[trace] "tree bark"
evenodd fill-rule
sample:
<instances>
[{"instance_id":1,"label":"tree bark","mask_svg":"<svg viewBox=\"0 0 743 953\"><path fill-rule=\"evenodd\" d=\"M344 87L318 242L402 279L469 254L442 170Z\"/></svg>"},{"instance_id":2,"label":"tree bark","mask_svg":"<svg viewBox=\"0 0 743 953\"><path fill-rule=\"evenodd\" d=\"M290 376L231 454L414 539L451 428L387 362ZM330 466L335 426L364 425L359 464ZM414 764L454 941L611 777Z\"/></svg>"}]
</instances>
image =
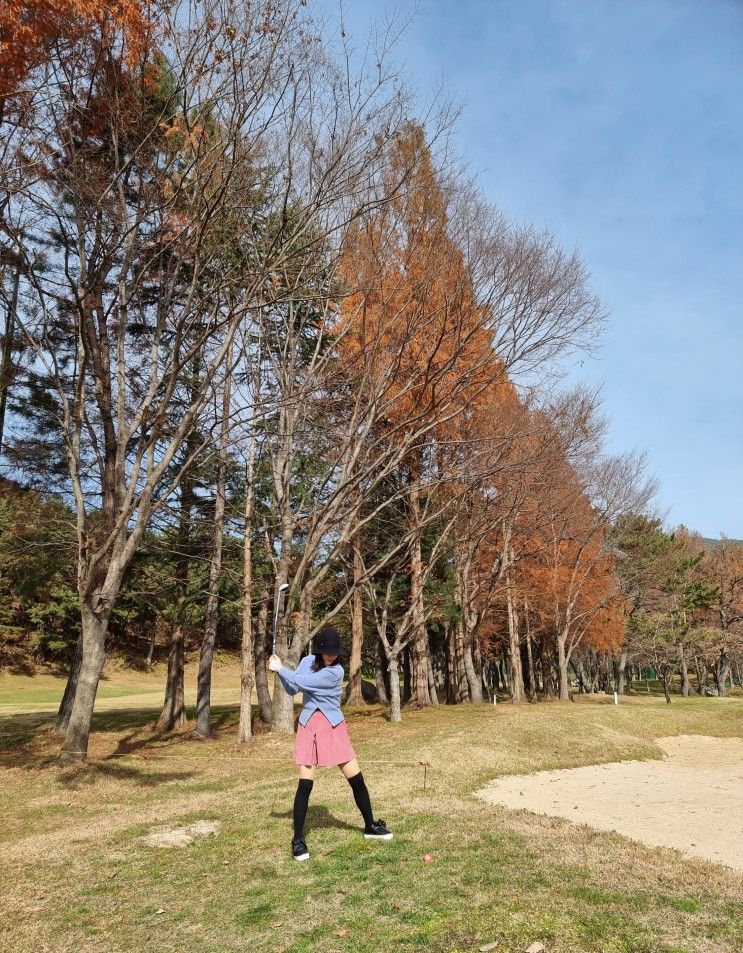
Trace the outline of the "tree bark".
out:
<instances>
[{"instance_id":1,"label":"tree bark","mask_svg":"<svg viewBox=\"0 0 743 953\"><path fill-rule=\"evenodd\" d=\"M701 696L703 693L703 689L706 683L706 679L699 661L698 655L694 654L694 662L697 679L697 691Z\"/></svg>"},{"instance_id":2,"label":"tree bark","mask_svg":"<svg viewBox=\"0 0 743 953\"><path fill-rule=\"evenodd\" d=\"M523 702L525 696L521 661L518 614L514 603L510 579L509 579L506 586L509 639L509 652L511 668L511 699L514 704L519 704Z\"/></svg>"},{"instance_id":3,"label":"tree bark","mask_svg":"<svg viewBox=\"0 0 743 953\"><path fill-rule=\"evenodd\" d=\"M565 649L566 637L563 633L559 633L556 638L557 648L557 657L559 681L559 700L569 700L570 698L566 652Z\"/></svg>"},{"instance_id":4,"label":"tree bark","mask_svg":"<svg viewBox=\"0 0 743 953\"><path fill-rule=\"evenodd\" d=\"M682 697L689 697L691 693L691 688L688 673L688 669L685 648L683 642L679 642L679 651L682 680Z\"/></svg>"},{"instance_id":5,"label":"tree bark","mask_svg":"<svg viewBox=\"0 0 743 953\"><path fill-rule=\"evenodd\" d=\"M272 698L272 732L294 734L294 696L290 696L284 689L279 677L275 674ZM276 653L288 667L294 668L298 661L298 655L289 650L286 629L286 610L278 615L276 638ZM287 577L280 575L276 579L276 587L274 595L274 613L276 608L281 586ZM301 640L299 635L295 634L294 643L296 647ZM306 605L300 612L307 612Z\"/></svg>"},{"instance_id":6,"label":"tree bark","mask_svg":"<svg viewBox=\"0 0 743 953\"><path fill-rule=\"evenodd\" d=\"M469 699L469 688L464 663L464 629L463 622L460 617L454 624L447 626L445 643L447 648L447 670L448 674L447 695L447 704L459 704Z\"/></svg>"},{"instance_id":7,"label":"tree bark","mask_svg":"<svg viewBox=\"0 0 743 953\"><path fill-rule=\"evenodd\" d=\"M105 660L105 643L108 629L109 613L94 613L87 600L83 600L81 606L83 650L82 657L72 710L60 755L60 762L66 763L87 759L88 742L98 684Z\"/></svg>"},{"instance_id":8,"label":"tree bark","mask_svg":"<svg viewBox=\"0 0 743 953\"><path fill-rule=\"evenodd\" d=\"M375 681L377 693L377 700L379 704L387 704L389 696L387 685L389 677L388 667L385 663L385 657L381 639L377 636L375 640Z\"/></svg>"},{"instance_id":9,"label":"tree bark","mask_svg":"<svg viewBox=\"0 0 743 953\"><path fill-rule=\"evenodd\" d=\"M155 727L159 731L169 732L181 728L186 722L184 675L185 649L185 625L187 605L187 594L191 539L191 522L193 502L193 481L190 471L185 476L180 489L180 506L178 536L178 550L175 569L176 587L176 604L175 623L172 630L167 672L164 705ZM187 445L190 451L191 441Z\"/></svg>"},{"instance_id":10,"label":"tree bark","mask_svg":"<svg viewBox=\"0 0 743 953\"><path fill-rule=\"evenodd\" d=\"M435 675L432 659L429 654L428 677L429 693L431 704L437 706L438 704L438 699Z\"/></svg>"},{"instance_id":11,"label":"tree bark","mask_svg":"<svg viewBox=\"0 0 743 953\"><path fill-rule=\"evenodd\" d=\"M628 653L626 648L623 648L620 656L618 678L618 686L617 690L620 695L625 693L625 683L627 668Z\"/></svg>"},{"instance_id":12,"label":"tree bark","mask_svg":"<svg viewBox=\"0 0 743 953\"><path fill-rule=\"evenodd\" d=\"M269 591L265 586L261 592L261 601L258 616L257 635L254 641L255 671L255 680L261 721L268 725L272 723L272 701L268 685L268 679L266 663L266 646L269 605Z\"/></svg>"},{"instance_id":13,"label":"tree bark","mask_svg":"<svg viewBox=\"0 0 743 953\"><path fill-rule=\"evenodd\" d=\"M537 701L537 687L532 645L529 614L528 600L524 599L525 638L527 653L527 658L529 685L529 701Z\"/></svg>"},{"instance_id":14,"label":"tree bark","mask_svg":"<svg viewBox=\"0 0 743 953\"><path fill-rule=\"evenodd\" d=\"M661 669L662 681L666 703L671 704L670 688L669 684L670 680L670 668L664 664Z\"/></svg>"},{"instance_id":15,"label":"tree bark","mask_svg":"<svg viewBox=\"0 0 743 953\"><path fill-rule=\"evenodd\" d=\"M253 633L252 628L252 524L253 512L255 455L256 445L255 434L252 434L250 448L246 468L246 492L243 525L243 589L241 656L241 670L240 713L238 731L238 743L244 743L252 737L252 693L254 661Z\"/></svg>"},{"instance_id":16,"label":"tree bark","mask_svg":"<svg viewBox=\"0 0 743 953\"><path fill-rule=\"evenodd\" d=\"M482 703L483 699L482 684L480 676L476 670L472 653L472 646L468 644L464 650L464 666L469 689L470 701L475 704Z\"/></svg>"},{"instance_id":17,"label":"tree bark","mask_svg":"<svg viewBox=\"0 0 743 953\"><path fill-rule=\"evenodd\" d=\"M361 581L363 574L363 567L362 556L360 547L361 543L358 531L351 544L353 551L353 578L354 590L352 598L352 643L349 667L349 678L346 703L353 706L359 706L365 704L362 690L361 679L362 646L363 642L363 595Z\"/></svg>"},{"instance_id":18,"label":"tree bark","mask_svg":"<svg viewBox=\"0 0 743 953\"><path fill-rule=\"evenodd\" d=\"M722 647L717 658L713 669L713 673L717 690L720 697L724 697L727 693L727 685L730 675L730 668L729 661L725 647Z\"/></svg>"},{"instance_id":19,"label":"tree bark","mask_svg":"<svg viewBox=\"0 0 743 953\"><path fill-rule=\"evenodd\" d=\"M412 694L411 701L420 706L429 706L432 702L429 687L429 677L430 655L423 600L423 577L419 479L418 474L411 472L410 483L410 525L412 537L410 575L411 600L413 608L412 617L413 637L411 642Z\"/></svg>"},{"instance_id":20,"label":"tree bark","mask_svg":"<svg viewBox=\"0 0 743 953\"><path fill-rule=\"evenodd\" d=\"M83 637L81 632L78 638L74 656L62 700L59 707L56 725L56 731L64 735L67 731L75 697L76 687L78 682L83 653Z\"/></svg>"},{"instance_id":21,"label":"tree bark","mask_svg":"<svg viewBox=\"0 0 743 953\"><path fill-rule=\"evenodd\" d=\"M204 634L201 647L197 683L196 723L195 734L204 738L212 736L211 715L211 690L212 666L218 625L219 593L222 574L222 556L224 528L228 441L230 424L232 347L229 347L226 362L227 371L224 384L215 506L212 554L210 564L208 595Z\"/></svg>"},{"instance_id":22,"label":"tree bark","mask_svg":"<svg viewBox=\"0 0 743 953\"><path fill-rule=\"evenodd\" d=\"M400 676L397 656L392 656L388 661L388 665L390 688L390 722L401 722Z\"/></svg>"},{"instance_id":23,"label":"tree bark","mask_svg":"<svg viewBox=\"0 0 743 953\"><path fill-rule=\"evenodd\" d=\"M2 451L4 440L7 398L10 387L12 374L12 357L21 271L20 262L14 267L11 297L6 314L5 329L3 344L2 359L0 365L0 454Z\"/></svg>"},{"instance_id":24,"label":"tree bark","mask_svg":"<svg viewBox=\"0 0 743 953\"><path fill-rule=\"evenodd\" d=\"M178 618L173 628L168 660L164 706L155 726L156 731L168 732L182 728L186 721L184 678L185 635L182 621Z\"/></svg>"},{"instance_id":25,"label":"tree bark","mask_svg":"<svg viewBox=\"0 0 743 953\"><path fill-rule=\"evenodd\" d=\"M410 701L412 696L411 675L411 651L409 646L406 646L403 652L402 661L403 689L402 687L402 703L406 704Z\"/></svg>"}]
</instances>

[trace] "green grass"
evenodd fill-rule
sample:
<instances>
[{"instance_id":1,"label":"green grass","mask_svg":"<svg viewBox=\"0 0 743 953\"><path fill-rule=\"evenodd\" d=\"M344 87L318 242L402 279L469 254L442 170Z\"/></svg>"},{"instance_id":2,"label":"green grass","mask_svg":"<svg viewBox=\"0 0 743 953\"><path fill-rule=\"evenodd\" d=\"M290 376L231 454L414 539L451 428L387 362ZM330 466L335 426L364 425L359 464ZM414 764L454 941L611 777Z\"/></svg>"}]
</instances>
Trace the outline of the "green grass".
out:
<instances>
[{"instance_id":1,"label":"green grass","mask_svg":"<svg viewBox=\"0 0 743 953\"><path fill-rule=\"evenodd\" d=\"M492 807L471 796L485 781L502 774L660 755L654 737L677 734L743 735L743 703L740 699L636 700L615 707L603 699L582 699L576 704L457 706L406 713L400 726L388 723L380 707L348 714L351 733L377 813L396 831L392 843L365 842L348 785L334 768L318 773L307 824L312 860L297 865L288 854L295 778L290 739L260 733L244 748L235 744L236 709L225 706L216 711L217 737L211 742L157 738L148 730L155 708L126 708L129 696L121 694L121 709L97 713L88 766L61 770L53 756L58 747L49 714L22 713L0 719L3 906L8 913L0 922L0 951L34 953L39 950L162 953L311 953L402 951L467 953L498 939L497 952L515 953L540 939L551 953L718 953L743 950L743 879L731 871L560 820ZM221 833L182 849L149 848L139 838L157 824L185 824L201 818L221 821ZM421 759L431 763L425 792Z\"/></svg>"}]
</instances>

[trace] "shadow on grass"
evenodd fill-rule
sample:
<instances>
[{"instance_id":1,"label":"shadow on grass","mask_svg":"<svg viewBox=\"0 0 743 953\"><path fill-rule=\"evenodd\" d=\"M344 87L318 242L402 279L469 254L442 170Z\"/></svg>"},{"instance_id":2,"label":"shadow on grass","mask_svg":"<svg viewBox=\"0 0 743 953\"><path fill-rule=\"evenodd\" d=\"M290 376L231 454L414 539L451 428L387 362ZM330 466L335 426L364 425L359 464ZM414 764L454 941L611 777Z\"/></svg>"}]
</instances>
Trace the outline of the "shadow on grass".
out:
<instances>
[{"instance_id":1,"label":"shadow on grass","mask_svg":"<svg viewBox=\"0 0 743 953\"><path fill-rule=\"evenodd\" d=\"M78 790L85 786L94 784L100 779L135 782L139 786L145 788L153 788L176 781L187 781L193 779L195 773L190 770L150 771L144 765L140 766L105 760L88 762L67 768L60 772L59 784L69 790ZM56 765L56 759L50 759L52 767Z\"/></svg>"},{"instance_id":2,"label":"shadow on grass","mask_svg":"<svg viewBox=\"0 0 743 953\"><path fill-rule=\"evenodd\" d=\"M91 747L95 749L95 736L102 734L123 734L116 742L115 748L100 756L93 755L76 770L93 769L111 774L118 772L119 777L141 777L144 784L153 784L192 776L190 772L183 772L150 774L137 767L115 762L128 756L139 756L146 760L151 756L154 763L159 752L173 757L173 750L195 741L190 728L174 733L157 732L154 725L161 709L148 707L115 709L94 713L91 729ZM32 770L58 765L57 759L64 737L55 730L56 712L0 715L0 766ZM235 730L239 717L239 705L212 707L213 737L199 742L205 745Z\"/></svg>"},{"instance_id":3,"label":"shadow on grass","mask_svg":"<svg viewBox=\"0 0 743 953\"><path fill-rule=\"evenodd\" d=\"M305 832L317 829L330 828L334 828L358 832L362 824L351 825L339 819L330 813L328 809L322 805L310 805L308 808L305 826ZM272 811L269 816L279 819L291 819L294 812L290 809L283 812Z\"/></svg>"}]
</instances>

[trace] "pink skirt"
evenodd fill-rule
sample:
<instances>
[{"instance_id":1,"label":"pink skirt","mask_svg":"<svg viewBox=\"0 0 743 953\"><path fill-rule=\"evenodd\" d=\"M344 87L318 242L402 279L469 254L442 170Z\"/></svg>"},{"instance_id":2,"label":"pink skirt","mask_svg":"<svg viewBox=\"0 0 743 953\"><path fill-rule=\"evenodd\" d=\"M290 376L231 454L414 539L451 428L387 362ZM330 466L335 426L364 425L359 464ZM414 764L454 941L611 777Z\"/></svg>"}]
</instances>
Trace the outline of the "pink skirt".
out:
<instances>
[{"instance_id":1,"label":"pink skirt","mask_svg":"<svg viewBox=\"0 0 743 953\"><path fill-rule=\"evenodd\" d=\"M297 764L309 766L313 765L322 766L338 765L353 760L356 756L350 741L346 722L342 721L334 728L325 715L318 709L312 715L305 726L299 724L295 738L294 760Z\"/></svg>"}]
</instances>

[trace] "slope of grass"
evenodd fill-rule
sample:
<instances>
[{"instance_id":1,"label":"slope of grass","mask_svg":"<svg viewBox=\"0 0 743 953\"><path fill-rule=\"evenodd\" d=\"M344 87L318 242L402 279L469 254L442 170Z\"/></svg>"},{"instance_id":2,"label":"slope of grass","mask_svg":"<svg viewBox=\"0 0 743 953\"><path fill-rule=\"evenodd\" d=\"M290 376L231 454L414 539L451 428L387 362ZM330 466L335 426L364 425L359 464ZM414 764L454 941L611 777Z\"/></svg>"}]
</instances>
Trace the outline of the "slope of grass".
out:
<instances>
[{"instance_id":1,"label":"slope of grass","mask_svg":"<svg viewBox=\"0 0 743 953\"><path fill-rule=\"evenodd\" d=\"M378 706L348 713L351 733L378 815L396 831L392 843L365 842L348 784L334 768L320 772L313 791L307 827L312 860L299 865L290 858L291 812L295 781L291 739L260 733L246 747L235 744L236 708L217 708L214 741L154 737L148 729L155 709L126 707L135 696L120 696L121 709L97 714L89 765L61 770L53 758L58 746L48 713L23 713L0 719L2 893L1 950L22 953L41 950L164 953L220 953L236 950L278 953L405 950L464 953L498 940L496 951L520 951L540 939L551 953L735 952L743 949L743 878L727 869L559 820L496 808L472 797L471 793L495 775L660 755L652 738L676 734L743 735L743 703L740 699L634 700L616 707L599 698L564 704L441 708L406 713L402 725L390 725ZM159 824L183 824L199 819L220 820L220 833L182 849L150 848L140 838Z\"/></svg>"}]
</instances>

